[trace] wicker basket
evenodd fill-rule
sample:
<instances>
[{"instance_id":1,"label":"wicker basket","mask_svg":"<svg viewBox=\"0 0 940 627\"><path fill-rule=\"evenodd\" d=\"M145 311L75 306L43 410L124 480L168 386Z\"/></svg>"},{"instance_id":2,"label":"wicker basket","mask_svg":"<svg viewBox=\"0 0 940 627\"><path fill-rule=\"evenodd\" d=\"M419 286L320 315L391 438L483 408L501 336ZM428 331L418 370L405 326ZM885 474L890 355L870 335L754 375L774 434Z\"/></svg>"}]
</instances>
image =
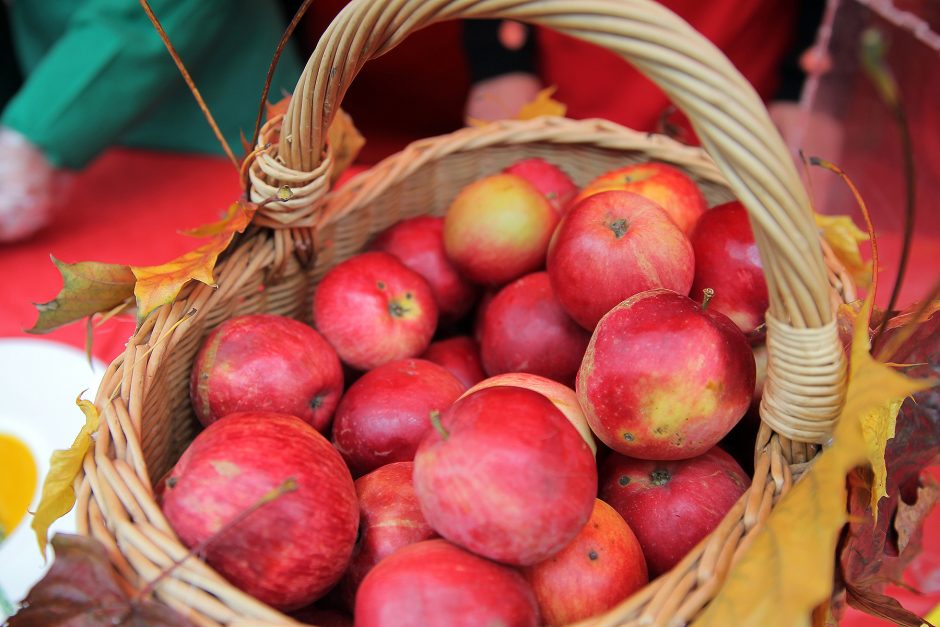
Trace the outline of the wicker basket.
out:
<instances>
[{"instance_id":1,"label":"wicker basket","mask_svg":"<svg viewBox=\"0 0 940 627\"><path fill-rule=\"evenodd\" d=\"M81 532L98 538L108 547L114 566L132 588L141 587L187 553L155 503L151 484L171 467L198 431L187 393L190 367L200 342L218 323L242 313L271 312L310 321L312 289L326 270L363 249L373 235L401 219L429 213L441 214L460 188L523 157L540 156L561 166L580 186L604 171L635 161L654 159L680 167L698 182L711 205L737 197L747 206L766 271L771 302L767 317L769 362L752 486L715 531L673 569L606 615L603 623L685 624L714 597L736 555L827 439L844 397L845 367L833 316L834 304L852 288L842 273L832 270L794 166L757 95L723 55L683 21L656 3L644 0L355 0L334 20L307 65L287 115L266 125L259 146L271 142L274 148L260 153L250 168L253 201L272 198L281 185L289 185L294 196L286 202L265 204L244 236L234 242L216 268L217 289L194 283L174 302L153 312L107 371L95 401L104 419L78 482L78 524ZM462 17L502 17L542 25L597 43L621 54L660 85L690 117L709 155L663 137L637 133L601 120L576 121L554 118L496 124L417 142L330 194L331 159L324 133L349 85L364 62L393 48L409 33L435 21ZM249 621L284 623L288 618L234 588L203 562L191 557L156 585L156 597L202 625Z\"/></svg>"}]
</instances>

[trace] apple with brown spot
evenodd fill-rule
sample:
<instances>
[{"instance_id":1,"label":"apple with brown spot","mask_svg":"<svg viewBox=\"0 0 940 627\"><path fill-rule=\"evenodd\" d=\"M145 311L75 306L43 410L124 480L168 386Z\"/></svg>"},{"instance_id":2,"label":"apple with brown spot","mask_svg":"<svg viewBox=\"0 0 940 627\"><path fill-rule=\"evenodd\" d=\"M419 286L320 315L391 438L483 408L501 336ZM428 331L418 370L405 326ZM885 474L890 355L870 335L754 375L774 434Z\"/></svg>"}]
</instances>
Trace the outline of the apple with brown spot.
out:
<instances>
[{"instance_id":1,"label":"apple with brown spot","mask_svg":"<svg viewBox=\"0 0 940 627\"><path fill-rule=\"evenodd\" d=\"M573 201L576 203L590 196L604 191L617 190L627 191L639 194L657 203L686 235L690 235L700 217L704 214L708 207L702 193L696 184L687 174L672 166L656 162L649 162L630 165L607 172L588 183Z\"/></svg>"},{"instance_id":2,"label":"apple with brown spot","mask_svg":"<svg viewBox=\"0 0 940 627\"><path fill-rule=\"evenodd\" d=\"M655 577L671 569L696 545L716 528L725 515L744 493L751 481L738 464L728 453L716 447L692 459L669 461L654 461L640 460L613 453L602 463L600 475L600 498L610 504L624 519L636 535L643 550L651 576Z\"/></svg>"},{"instance_id":3,"label":"apple with brown spot","mask_svg":"<svg viewBox=\"0 0 940 627\"><path fill-rule=\"evenodd\" d=\"M441 321L452 323L468 312L476 300L478 288L461 275L445 254L443 239L443 218L432 216L420 216L400 221L379 234L370 246L370 250L387 252L395 256L407 267L413 270L426 279L434 295Z\"/></svg>"},{"instance_id":4,"label":"apple with brown spot","mask_svg":"<svg viewBox=\"0 0 940 627\"><path fill-rule=\"evenodd\" d=\"M605 612L648 583L647 565L638 540L629 526L616 510L602 500L595 500L594 508L589 520L574 540L557 554L544 561L522 570L523 575L532 587L538 602L543 623L550 626L567 625Z\"/></svg>"},{"instance_id":5,"label":"apple with brown spot","mask_svg":"<svg viewBox=\"0 0 940 627\"><path fill-rule=\"evenodd\" d=\"M591 335L567 314L554 295L547 272L538 272L522 277L502 288L487 307L483 317L480 350L484 369L488 375L516 372L536 374L572 386Z\"/></svg>"},{"instance_id":6,"label":"apple with brown spot","mask_svg":"<svg viewBox=\"0 0 940 627\"><path fill-rule=\"evenodd\" d=\"M522 576L512 568L492 562L441 539L432 539L406 546L380 562L363 580L356 598L354 615L356 627L477 627L484 626L535 627L540 624L538 608L533 592Z\"/></svg>"},{"instance_id":7,"label":"apple with brown spot","mask_svg":"<svg viewBox=\"0 0 940 627\"><path fill-rule=\"evenodd\" d=\"M394 360L416 356L426 350L436 329L438 311L431 288L423 277L405 266L395 256L382 252L366 252L353 257L337 265L327 272L315 290L313 309L314 324L334 348L343 362L355 369L365 371Z\"/></svg>"},{"instance_id":8,"label":"apple with brown spot","mask_svg":"<svg viewBox=\"0 0 940 627\"><path fill-rule=\"evenodd\" d=\"M466 389L451 373L441 366L422 359L405 359L388 363L367 372L346 391L336 411L332 433L333 444L343 457L355 477L361 475L393 462L411 461L422 439L432 427L429 414L444 412Z\"/></svg>"},{"instance_id":9,"label":"apple with brown spot","mask_svg":"<svg viewBox=\"0 0 940 627\"><path fill-rule=\"evenodd\" d=\"M518 175L528 181L543 194L558 214L560 216L564 214L572 200L578 193L578 188L567 174L557 166L539 157L534 157L519 161L506 168L505 173Z\"/></svg>"},{"instance_id":10,"label":"apple with brown spot","mask_svg":"<svg viewBox=\"0 0 940 627\"><path fill-rule=\"evenodd\" d=\"M636 458L663 460L696 457L711 448L734 427L750 406L755 384L755 361L746 338L728 317L684 296L662 288L635 295L617 306L601 319L592 337L579 373L576 388L579 401L594 433L613 450Z\"/></svg>"},{"instance_id":11,"label":"apple with brown spot","mask_svg":"<svg viewBox=\"0 0 940 627\"><path fill-rule=\"evenodd\" d=\"M488 378L480 382L465 392L461 398L468 396L482 389L505 386L522 388L534 391L544 396L562 413L582 436L594 455L596 455L597 445L594 435L581 408L574 390L556 381L532 374L524 373L505 373Z\"/></svg>"},{"instance_id":12,"label":"apple with brown spot","mask_svg":"<svg viewBox=\"0 0 940 627\"><path fill-rule=\"evenodd\" d=\"M753 334L764 322L765 313L769 305L768 290L760 258L746 210L739 202L735 201L718 206L706 212L700 219L691 236L696 262L692 293L699 294L706 288L712 288L715 294L708 306L730 317L746 335Z\"/></svg>"},{"instance_id":13,"label":"apple with brown spot","mask_svg":"<svg viewBox=\"0 0 940 627\"><path fill-rule=\"evenodd\" d=\"M477 283L490 286L498 286L543 267L549 240L558 222L558 215L542 194L530 183L521 177L513 174L498 174L482 178L463 188L448 208L444 221L444 244L446 253L464 276Z\"/></svg>"},{"instance_id":14,"label":"apple with brown spot","mask_svg":"<svg viewBox=\"0 0 940 627\"><path fill-rule=\"evenodd\" d=\"M442 366L449 371L467 388L471 387L485 378L478 345L472 338L465 336L458 336L431 343L427 350L420 357Z\"/></svg>"},{"instance_id":15,"label":"apple with brown spot","mask_svg":"<svg viewBox=\"0 0 940 627\"><path fill-rule=\"evenodd\" d=\"M207 426L187 448L167 478L162 498L163 513L186 547L194 547L212 539L200 552L209 564L239 589L274 607L286 611L303 607L325 594L342 576L353 550L360 515L353 480L340 455L320 433L296 417L263 412L232 413ZM278 491L288 484L292 489Z\"/></svg>"},{"instance_id":16,"label":"apple with brown spot","mask_svg":"<svg viewBox=\"0 0 940 627\"><path fill-rule=\"evenodd\" d=\"M573 540L590 516L596 494L596 465L590 448L561 412L548 399L534 391L513 387L494 387L478 391L457 401L442 415L436 429L425 436L415 457L414 485L424 517L441 536L483 557L514 565L531 565L551 556Z\"/></svg>"},{"instance_id":17,"label":"apple with brown spot","mask_svg":"<svg viewBox=\"0 0 940 627\"><path fill-rule=\"evenodd\" d=\"M194 411L202 424L207 426L227 414L246 411L265 411L290 414L298 417L322 432L327 430L343 389L343 372L337 353L316 330L298 321L282 316L256 314L232 318L219 325L205 339L194 361L190 382L190 395Z\"/></svg>"},{"instance_id":18,"label":"apple with brown spot","mask_svg":"<svg viewBox=\"0 0 940 627\"><path fill-rule=\"evenodd\" d=\"M664 288L687 295L694 276L694 255L688 239L657 204L634 193L622 191L606 191L591 196L573 206L559 224L547 256L547 269L554 293L567 313L586 329L592 331L602 316L619 303L637 293L656 288Z\"/></svg>"},{"instance_id":19,"label":"apple with brown spot","mask_svg":"<svg viewBox=\"0 0 940 627\"><path fill-rule=\"evenodd\" d=\"M360 584L369 571L385 558L404 547L437 536L422 515L412 484L413 462L396 462L381 467L357 479L355 484L360 510L360 521L358 537L349 566L339 585L339 595L351 610L354 606L355 596Z\"/></svg>"}]
</instances>

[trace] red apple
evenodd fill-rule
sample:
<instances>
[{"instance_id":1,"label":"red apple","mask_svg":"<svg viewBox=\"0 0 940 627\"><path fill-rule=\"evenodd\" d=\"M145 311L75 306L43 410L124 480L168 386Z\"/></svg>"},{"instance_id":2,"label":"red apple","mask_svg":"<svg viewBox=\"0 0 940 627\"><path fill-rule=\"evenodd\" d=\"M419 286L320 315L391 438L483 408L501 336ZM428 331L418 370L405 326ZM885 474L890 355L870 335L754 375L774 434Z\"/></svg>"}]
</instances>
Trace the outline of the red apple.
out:
<instances>
[{"instance_id":1,"label":"red apple","mask_svg":"<svg viewBox=\"0 0 940 627\"><path fill-rule=\"evenodd\" d=\"M473 627L502 625L516 627L536 627L539 623L538 607L531 589L519 573L511 568L491 562L440 539L416 543L401 549L378 564L364 579L357 595L354 613L357 627Z\"/></svg>"},{"instance_id":2,"label":"red apple","mask_svg":"<svg viewBox=\"0 0 940 627\"><path fill-rule=\"evenodd\" d=\"M444 244L447 255L464 275L474 282L492 286L501 285L543 266L549 240L558 221L558 215L541 193L523 178L510 174L499 174L480 179L462 189L448 209L444 222Z\"/></svg>"},{"instance_id":3,"label":"red apple","mask_svg":"<svg viewBox=\"0 0 940 627\"><path fill-rule=\"evenodd\" d=\"M540 393L554 404L577 430L591 449L592 453L596 455L597 443L581 408L574 390L556 381L532 374L522 373L506 373L487 378L466 391L461 398L468 396L482 389L502 386L517 387L531 390Z\"/></svg>"},{"instance_id":4,"label":"red apple","mask_svg":"<svg viewBox=\"0 0 940 627\"><path fill-rule=\"evenodd\" d=\"M497 289L488 289L482 296L479 301L474 315L473 326L473 336L478 345L482 339L483 322L487 309L497 293Z\"/></svg>"},{"instance_id":5,"label":"red apple","mask_svg":"<svg viewBox=\"0 0 940 627\"><path fill-rule=\"evenodd\" d=\"M453 322L469 311L476 299L478 288L461 275L445 254L443 240L443 217L421 216L399 222L380 234L370 246L370 250L384 251L395 256L407 267L413 270L426 279L433 293L442 320Z\"/></svg>"},{"instance_id":6,"label":"red apple","mask_svg":"<svg viewBox=\"0 0 940 627\"><path fill-rule=\"evenodd\" d=\"M715 292L708 306L726 315L733 320L745 334L752 334L764 321L764 315L769 305L768 290L759 255L745 208L738 202L730 202L707 211L700 219L691 236L691 241L695 256L695 274L691 294L701 294L703 289L710 288Z\"/></svg>"},{"instance_id":7,"label":"red apple","mask_svg":"<svg viewBox=\"0 0 940 627\"><path fill-rule=\"evenodd\" d=\"M651 576L657 576L671 569L696 545L716 528L727 512L748 488L750 480L734 459L720 448L713 448L699 457L676 461L646 461L613 454L602 464L600 498L610 504L626 521L635 534L645 555Z\"/></svg>"},{"instance_id":8,"label":"red apple","mask_svg":"<svg viewBox=\"0 0 940 627\"><path fill-rule=\"evenodd\" d=\"M322 435L306 423L292 416L262 412L232 413L208 426L188 447L169 476L163 496L163 511L172 527L186 546L193 547L213 538L201 551L207 562L234 585L263 602L285 611L303 607L323 595L340 579L350 559L357 532L359 513L353 481L340 456ZM258 506L259 502L288 480L293 480L294 488ZM220 534L224 527L241 516L245 517Z\"/></svg>"},{"instance_id":9,"label":"red apple","mask_svg":"<svg viewBox=\"0 0 940 627\"><path fill-rule=\"evenodd\" d=\"M690 242L658 205L643 197L629 192L609 191L593 195L572 207L562 220L548 254L547 269L555 295L567 313L586 329L593 330L600 318L617 304L639 292L661 287L683 294L688 294L694 274L694 257Z\"/></svg>"},{"instance_id":10,"label":"red apple","mask_svg":"<svg viewBox=\"0 0 940 627\"><path fill-rule=\"evenodd\" d=\"M478 344L472 339L465 336L459 336L432 343L420 357L442 366L452 373L464 386L468 388L483 380L485 376L480 358Z\"/></svg>"},{"instance_id":11,"label":"red apple","mask_svg":"<svg viewBox=\"0 0 940 627\"><path fill-rule=\"evenodd\" d=\"M229 413L248 411L269 411L297 416L322 432L328 428L343 389L343 372L337 353L318 332L303 323L281 316L258 314L236 317L223 322L208 335L195 359L190 379L190 394L193 408L201 423L206 426Z\"/></svg>"},{"instance_id":12,"label":"red apple","mask_svg":"<svg viewBox=\"0 0 940 627\"><path fill-rule=\"evenodd\" d=\"M482 322L481 357L485 371L490 375L516 372L536 374L572 386L591 335L575 322L564 310L553 293L547 272L537 272L520 278L501 289L486 309Z\"/></svg>"},{"instance_id":13,"label":"red apple","mask_svg":"<svg viewBox=\"0 0 940 627\"><path fill-rule=\"evenodd\" d=\"M456 402L440 419L440 428L430 432L422 442L415 457L414 483L421 509L433 529L447 539L479 555L513 565L531 565L549 557L571 542L589 518L596 493L596 468L590 448L561 412L541 394L522 388L500 387L481 390Z\"/></svg>"},{"instance_id":14,"label":"red apple","mask_svg":"<svg viewBox=\"0 0 940 627\"><path fill-rule=\"evenodd\" d=\"M451 373L441 366L422 359L405 359L385 364L368 372L348 389L337 409L334 420L332 435L333 444L345 460L355 477L390 463L412 460L420 442L432 426L429 416L433 412L444 412L466 389Z\"/></svg>"},{"instance_id":15,"label":"red apple","mask_svg":"<svg viewBox=\"0 0 940 627\"><path fill-rule=\"evenodd\" d=\"M699 188L691 178L679 169L660 163L651 162L631 165L608 172L596 178L583 188L574 201L576 203L590 196L604 191L619 190L637 193L653 201L662 207L684 234L690 235L698 219L707 209L707 204Z\"/></svg>"},{"instance_id":16,"label":"red apple","mask_svg":"<svg viewBox=\"0 0 940 627\"><path fill-rule=\"evenodd\" d=\"M363 579L380 561L405 546L435 537L435 533L424 519L412 485L413 462L396 462L384 466L356 480L355 485L359 500L360 516L359 536L348 568L339 585L341 596L351 610L354 605L355 595Z\"/></svg>"},{"instance_id":17,"label":"red apple","mask_svg":"<svg viewBox=\"0 0 940 627\"><path fill-rule=\"evenodd\" d=\"M592 337L578 376L577 388L578 398L593 431L604 443L617 452L644 459L684 459L700 455L712 447L740 420L750 405L755 383L755 362L747 340L734 323L724 315L669 290L659 289L641 293L623 302L602 318Z\"/></svg>"},{"instance_id":18,"label":"red apple","mask_svg":"<svg viewBox=\"0 0 940 627\"><path fill-rule=\"evenodd\" d=\"M541 158L535 157L518 161L504 170L505 173L517 175L525 179L546 197L559 216L563 215L574 197L578 194L578 188L566 173L557 166L548 162Z\"/></svg>"},{"instance_id":19,"label":"red apple","mask_svg":"<svg viewBox=\"0 0 940 627\"><path fill-rule=\"evenodd\" d=\"M648 583L647 565L637 538L622 517L609 504L596 499L591 518L574 540L557 554L546 560L523 570L523 575L532 587L539 605L543 623L547 625L567 625L605 612Z\"/></svg>"},{"instance_id":20,"label":"red apple","mask_svg":"<svg viewBox=\"0 0 940 627\"><path fill-rule=\"evenodd\" d=\"M343 362L358 370L368 370L397 359L413 357L423 352L428 346L436 328L438 312L431 289L425 279L387 252L367 252L348 259L328 271L317 287L314 297L314 324L335 349Z\"/></svg>"}]
</instances>

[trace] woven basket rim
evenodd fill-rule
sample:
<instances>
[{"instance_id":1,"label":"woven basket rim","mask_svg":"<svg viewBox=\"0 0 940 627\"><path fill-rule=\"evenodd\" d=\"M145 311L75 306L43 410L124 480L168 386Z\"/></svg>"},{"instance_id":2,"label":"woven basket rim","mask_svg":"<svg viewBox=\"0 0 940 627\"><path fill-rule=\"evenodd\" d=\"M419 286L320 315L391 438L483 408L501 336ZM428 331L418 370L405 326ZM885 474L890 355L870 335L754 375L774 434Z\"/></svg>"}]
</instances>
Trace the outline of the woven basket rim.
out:
<instances>
[{"instance_id":1,"label":"woven basket rim","mask_svg":"<svg viewBox=\"0 0 940 627\"><path fill-rule=\"evenodd\" d=\"M198 285L187 290L179 300L158 310L129 342L127 352L109 365L96 400L103 416L94 451L85 459L82 481L78 485L78 515L80 531L104 541L119 572L130 582L151 579L171 561L186 553L157 506L142 448L141 433L146 417L143 413L146 376L159 367L159 359L172 359L172 350L187 332L186 321L165 337L165 331L181 320L192 307L202 308L219 292ZM700 576L702 560L714 554L722 546L740 541L745 531L754 529L769 513L771 505L788 489L794 479L805 467L808 457L792 465L784 449L790 445L765 429L761 437L765 440L757 457L754 488L734 507L720 528L687 556L675 571L657 579L617 611L631 616L642 612L680 590L690 572ZM156 587L159 600L209 624L247 619L274 624L285 620L283 616L235 589L206 564L190 558L186 567ZM670 162L669 149L686 162L700 164L702 177L719 184L723 178L701 149L682 145L667 138L634 131L602 121L603 132L594 134L600 145L656 146L661 161ZM529 143L508 141L501 135L520 128L528 137L563 136L568 131L582 137L581 144L596 146L582 131L596 122L558 119L540 119L531 121L501 123L494 129L466 129L458 132L460 148L470 138L494 140L493 146L529 147ZM229 271L238 272L247 266L262 275L266 264L274 264L273 237L264 232L240 243L224 262L219 274L220 291L228 286ZM390 184L387 169L397 170L396 160L414 161L407 149L351 180L352 186L335 191L328 202L339 202L350 195L368 197L377 182L381 187ZM453 135L421 140L421 151L436 143L449 144ZM707 566L727 569L731 553ZM833 266L834 275L846 279L845 271ZM478 145L469 152L485 150Z\"/></svg>"}]
</instances>

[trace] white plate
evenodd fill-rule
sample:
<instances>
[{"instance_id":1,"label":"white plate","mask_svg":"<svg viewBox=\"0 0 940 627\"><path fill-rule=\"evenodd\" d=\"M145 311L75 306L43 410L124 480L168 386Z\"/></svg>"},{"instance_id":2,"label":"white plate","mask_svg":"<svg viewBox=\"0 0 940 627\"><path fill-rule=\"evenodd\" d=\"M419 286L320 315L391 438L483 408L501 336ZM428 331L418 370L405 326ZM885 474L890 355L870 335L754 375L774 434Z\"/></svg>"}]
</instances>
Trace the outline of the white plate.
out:
<instances>
[{"instance_id":1,"label":"white plate","mask_svg":"<svg viewBox=\"0 0 940 627\"><path fill-rule=\"evenodd\" d=\"M37 464L38 484L30 509L36 507L53 450L69 448L84 422L84 416L75 403L76 397L86 389L85 398L92 401L104 370L104 365L97 361L90 367L84 352L70 346L42 339L18 338L2 338L0 342L0 432L13 435L28 446ZM31 518L28 514L0 545L0 590L15 605L24 597L34 583L44 574L48 567L39 551L34 533L30 527ZM74 514L70 513L52 525L50 532L75 532ZM0 609L0 623L6 617ZM53 552L49 549L50 564Z\"/></svg>"}]
</instances>

